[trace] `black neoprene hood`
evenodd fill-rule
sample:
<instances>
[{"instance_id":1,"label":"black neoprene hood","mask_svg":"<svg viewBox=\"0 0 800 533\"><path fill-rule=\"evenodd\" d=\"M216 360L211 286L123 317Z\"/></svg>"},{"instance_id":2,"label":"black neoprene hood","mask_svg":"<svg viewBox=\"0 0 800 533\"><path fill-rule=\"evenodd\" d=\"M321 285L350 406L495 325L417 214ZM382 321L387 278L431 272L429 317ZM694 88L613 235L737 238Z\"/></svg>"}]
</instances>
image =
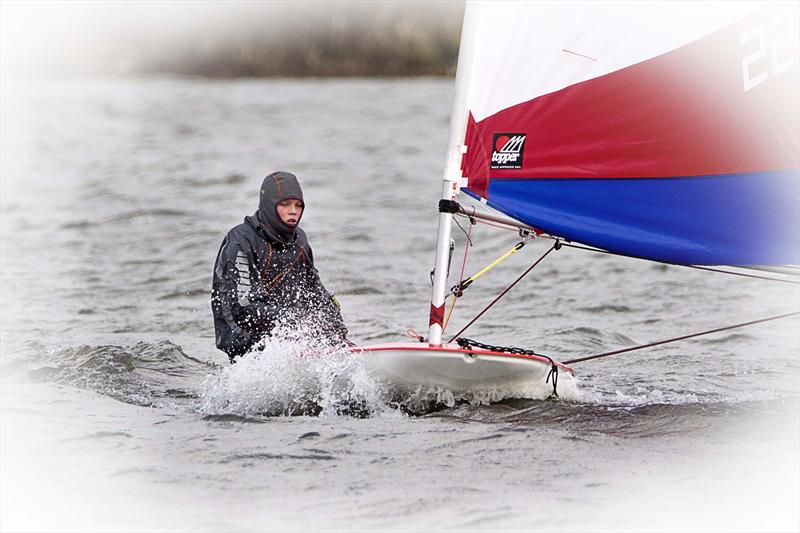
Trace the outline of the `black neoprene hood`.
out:
<instances>
[{"instance_id":1,"label":"black neoprene hood","mask_svg":"<svg viewBox=\"0 0 800 533\"><path fill-rule=\"evenodd\" d=\"M289 199L296 199L304 202L302 190L296 176L287 172L279 171L270 174L264 178L261 188L259 206L256 217L263 228L280 242L288 243L294 239L296 226L291 228L281 220L277 213L277 206L281 201ZM302 217L302 212L297 224Z\"/></svg>"}]
</instances>

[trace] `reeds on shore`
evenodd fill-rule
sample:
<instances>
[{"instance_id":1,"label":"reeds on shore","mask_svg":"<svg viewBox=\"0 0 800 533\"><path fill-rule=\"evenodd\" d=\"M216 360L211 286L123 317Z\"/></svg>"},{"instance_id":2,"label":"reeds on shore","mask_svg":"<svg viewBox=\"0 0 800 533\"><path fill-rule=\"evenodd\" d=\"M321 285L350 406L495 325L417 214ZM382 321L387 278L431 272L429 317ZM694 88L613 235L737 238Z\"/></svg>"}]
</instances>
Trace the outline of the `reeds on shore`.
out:
<instances>
[{"instance_id":1,"label":"reeds on shore","mask_svg":"<svg viewBox=\"0 0 800 533\"><path fill-rule=\"evenodd\" d=\"M162 73L219 78L240 77L423 76L450 76L454 74L457 59L463 7L459 2L392 4L349 2L336 4L301 3L287 6L283 9L269 9L270 5L255 11L251 19L206 30L198 27L198 33L173 40L169 46L145 50L135 63L134 68L138 73Z\"/></svg>"}]
</instances>

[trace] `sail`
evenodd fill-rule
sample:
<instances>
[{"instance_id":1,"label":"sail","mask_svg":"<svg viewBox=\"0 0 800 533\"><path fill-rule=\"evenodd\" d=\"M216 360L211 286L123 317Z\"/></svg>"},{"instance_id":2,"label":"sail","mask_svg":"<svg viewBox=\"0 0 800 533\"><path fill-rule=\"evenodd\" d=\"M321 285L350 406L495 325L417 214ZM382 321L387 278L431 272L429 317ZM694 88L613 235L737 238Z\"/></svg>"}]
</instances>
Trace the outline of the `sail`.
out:
<instances>
[{"instance_id":1,"label":"sail","mask_svg":"<svg viewBox=\"0 0 800 533\"><path fill-rule=\"evenodd\" d=\"M461 190L514 218L556 236L630 256L677 264L774 265L800 263L800 173L798 65L798 3L773 4L680 2L560 3L489 2L468 4L470 57L460 57L457 101L463 101L464 133L449 150L461 154Z\"/></svg>"}]
</instances>

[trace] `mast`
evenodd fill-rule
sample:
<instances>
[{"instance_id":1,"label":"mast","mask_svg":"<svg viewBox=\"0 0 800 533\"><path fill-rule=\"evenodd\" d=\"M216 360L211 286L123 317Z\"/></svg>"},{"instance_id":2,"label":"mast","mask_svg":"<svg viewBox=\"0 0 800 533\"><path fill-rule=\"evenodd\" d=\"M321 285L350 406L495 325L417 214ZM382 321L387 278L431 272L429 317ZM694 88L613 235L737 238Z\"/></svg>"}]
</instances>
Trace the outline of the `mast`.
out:
<instances>
[{"instance_id":1,"label":"mast","mask_svg":"<svg viewBox=\"0 0 800 533\"><path fill-rule=\"evenodd\" d=\"M455 202L462 178L461 167L462 154L467 150L464 142L468 117L466 102L470 79L474 39L474 27L479 17L479 4L468 1L465 7L455 81L455 92L450 127L447 156L443 178L435 261L435 265L430 313L428 343L435 346L441 346L448 271L449 249L453 216L453 212L447 211L443 205L447 202Z\"/></svg>"}]
</instances>

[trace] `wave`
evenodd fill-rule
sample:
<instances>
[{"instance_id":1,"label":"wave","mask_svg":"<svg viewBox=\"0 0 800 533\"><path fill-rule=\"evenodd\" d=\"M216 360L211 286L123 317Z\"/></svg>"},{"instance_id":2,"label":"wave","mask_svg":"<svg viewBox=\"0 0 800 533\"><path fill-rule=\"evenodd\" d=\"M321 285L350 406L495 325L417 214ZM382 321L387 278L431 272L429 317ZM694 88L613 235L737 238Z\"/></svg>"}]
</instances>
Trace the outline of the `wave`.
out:
<instances>
[{"instance_id":1,"label":"wave","mask_svg":"<svg viewBox=\"0 0 800 533\"><path fill-rule=\"evenodd\" d=\"M594 314L599 314L608 312L619 313L626 313L633 312L633 309L631 307L624 305L619 305L608 304L604 305L599 305L595 306L583 307L578 308L578 310Z\"/></svg>"},{"instance_id":2,"label":"wave","mask_svg":"<svg viewBox=\"0 0 800 533\"><path fill-rule=\"evenodd\" d=\"M238 185L247 182L248 178L244 175L239 173L232 173L216 178L186 178L181 182L190 187L200 188L221 186Z\"/></svg>"},{"instance_id":3,"label":"wave","mask_svg":"<svg viewBox=\"0 0 800 533\"><path fill-rule=\"evenodd\" d=\"M94 227L100 227L119 222L126 222L142 218L165 218L186 217L191 215L190 211L168 208L153 208L151 209L139 209L122 213L116 216L107 218L102 220L88 220L84 219L75 221L66 222L60 225L60 229L86 229Z\"/></svg>"},{"instance_id":4,"label":"wave","mask_svg":"<svg viewBox=\"0 0 800 533\"><path fill-rule=\"evenodd\" d=\"M388 380L374 372L364 353L352 353L347 347L335 346L303 335L301 331L284 330L232 365L217 365L187 355L181 347L168 340L153 343L141 342L128 346L109 345L82 345L48 349L38 343L27 343L5 359L2 368L3 379L53 383L94 391L126 403L157 408L177 408L185 412L195 412L211 422L261 422L267 417L300 415L329 417L420 416L437 413L480 421L498 416L497 409L515 422L570 419L571 423L592 425L585 418L597 417L598 426L611 416L609 427L616 427L616 413L658 418L664 413L675 415L722 406L728 407L754 401L769 401L784 398L779 393L760 389L737 393L631 386L623 390L583 386L580 380L562 373L558 386L559 398L548 400L552 391L550 384L536 382L455 393L445 387L425 386L410 387Z\"/></svg>"},{"instance_id":5,"label":"wave","mask_svg":"<svg viewBox=\"0 0 800 533\"><path fill-rule=\"evenodd\" d=\"M187 355L180 346L166 340L155 343L140 342L130 346L106 345L82 345L49 349L36 342L27 343L20 349L15 350L15 356L2 364L3 379L25 381L37 383L54 383L98 392L126 403L144 406L159 407L198 398L197 384L214 364L204 362Z\"/></svg>"},{"instance_id":6,"label":"wave","mask_svg":"<svg viewBox=\"0 0 800 533\"><path fill-rule=\"evenodd\" d=\"M566 440L593 440L592 433L630 438L648 438L702 431L714 424L747 423L753 413L768 410L773 401L785 401L785 396L769 391L754 391L731 397L721 395L674 391L644 391L632 394L608 394L590 390L579 390L573 399L562 398L547 400L508 399L488 406L462 405L455 408L426 415L427 417L442 418L502 425L498 431L527 432L540 432L544 430L562 431Z\"/></svg>"},{"instance_id":7,"label":"wave","mask_svg":"<svg viewBox=\"0 0 800 533\"><path fill-rule=\"evenodd\" d=\"M386 293L378 287L366 285L362 285L339 291L339 295L357 295L361 296L366 295L381 295Z\"/></svg>"},{"instance_id":8,"label":"wave","mask_svg":"<svg viewBox=\"0 0 800 533\"><path fill-rule=\"evenodd\" d=\"M347 347L331 345L295 331L284 330L265 341L262 346L231 365L221 365L202 361L186 354L180 346L168 340L153 343L141 342L127 346L106 344L69 346L50 349L39 343L31 342L12 350L14 356L6 357L2 367L3 380L58 384L96 392L129 404L158 408L169 408L198 413L207 420L217 422L256 422L272 416L348 416L353 417L421 415L462 405L487 405L510 398L546 398L551 392L550 385L535 383L528 386L499 387L456 394L444 387L425 386L409 387L395 383L376 374L362 353L351 353ZM563 395L571 385L563 378L558 389Z\"/></svg>"},{"instance_id":9,"label":"wave","mask_svg":"<svg viewBox=\"0 0 800 533\"><path fill-rule=\"evenodd\" d=\"M576 327L564 328L555 330L552 335L563 339L567 339L572 345L577 347L592 348L618 345L621 346L627 346L637 344L634 340L624 334L611 330L603 330L591 327L581 326Z\"/></svg>"}]
</instances>

